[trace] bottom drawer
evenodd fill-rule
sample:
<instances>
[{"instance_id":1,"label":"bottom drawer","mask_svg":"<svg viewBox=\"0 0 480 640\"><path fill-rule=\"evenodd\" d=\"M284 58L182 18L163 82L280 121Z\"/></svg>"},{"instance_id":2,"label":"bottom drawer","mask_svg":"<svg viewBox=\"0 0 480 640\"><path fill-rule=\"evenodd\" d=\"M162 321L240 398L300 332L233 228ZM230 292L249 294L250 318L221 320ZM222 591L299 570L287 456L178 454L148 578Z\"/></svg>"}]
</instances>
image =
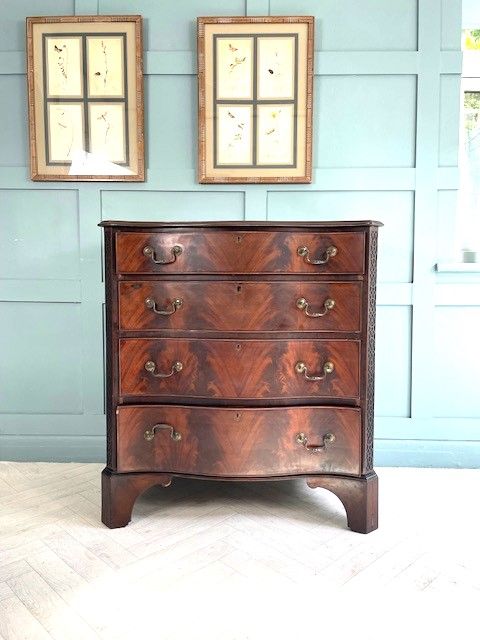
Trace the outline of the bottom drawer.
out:
<instances>
[{"instance_id":1,"label":"bottom drawer","mask_svg":"<svg viewBox=\"0 0 480 640\"><path fill-rule=\"evenodd\" d=\"M223 408L156 405L152 406L122 406L117 410L117 468L118 472L141 471L157 471L208 476L245 477L325 473L360 474L361 420L360 409L352 408L311 407L271 408Z\"/></svg>"}]
</instances>

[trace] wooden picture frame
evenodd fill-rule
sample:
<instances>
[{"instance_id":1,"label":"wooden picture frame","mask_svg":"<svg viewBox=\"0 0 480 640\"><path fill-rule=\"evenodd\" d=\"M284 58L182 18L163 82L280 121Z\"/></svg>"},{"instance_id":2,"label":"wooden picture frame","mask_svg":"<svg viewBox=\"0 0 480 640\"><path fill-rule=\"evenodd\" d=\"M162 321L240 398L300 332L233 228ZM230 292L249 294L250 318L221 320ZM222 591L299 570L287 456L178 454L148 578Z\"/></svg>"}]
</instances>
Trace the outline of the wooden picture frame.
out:
<instances>
[{"instance_id":1,"label":"wooden picture frame","mask_svg":"<svg viewBox=\"0 0 480 640\"><path fill-rule=\"evenodd\" d=\"M243 17L201 17L197 18L198 36L198 75L199 109L198 179L200 183L310 183L312 179L312 111L314 18L310 16L285 16Z\"/></svg>"},{"instance_id":2,"label":"wooden picture frame","mask_svg":"<svg viewBox=\"0 0 480 640\"><path fill-rule=\"evenodd\" d=\"M27 46L27 68L31 179L38 181L145 181L142 18L138 15L89 16L27 17L26 22Z\"/></svg>"}]
</instances>

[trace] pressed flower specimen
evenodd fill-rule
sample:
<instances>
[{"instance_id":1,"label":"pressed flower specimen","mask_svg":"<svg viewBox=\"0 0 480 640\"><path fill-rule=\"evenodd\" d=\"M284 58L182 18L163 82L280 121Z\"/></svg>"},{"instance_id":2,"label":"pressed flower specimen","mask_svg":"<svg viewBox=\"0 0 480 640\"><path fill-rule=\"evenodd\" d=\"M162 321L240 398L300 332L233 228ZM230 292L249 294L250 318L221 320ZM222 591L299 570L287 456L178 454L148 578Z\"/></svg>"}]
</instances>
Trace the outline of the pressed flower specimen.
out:
<instances>
[{"instance_id":1,"label":"pressed flower specimen","mask_svg":"<svg viewBox=\"0 0 480 640\"><path fill-rule=\"evenodd\" d=\"M59 46L56 43L54 46L54 50L57 57L57 65L59 69L60 73L66 82L68 79L68 48L66 43L64 43Z\"/></svg>"}]
</instances>

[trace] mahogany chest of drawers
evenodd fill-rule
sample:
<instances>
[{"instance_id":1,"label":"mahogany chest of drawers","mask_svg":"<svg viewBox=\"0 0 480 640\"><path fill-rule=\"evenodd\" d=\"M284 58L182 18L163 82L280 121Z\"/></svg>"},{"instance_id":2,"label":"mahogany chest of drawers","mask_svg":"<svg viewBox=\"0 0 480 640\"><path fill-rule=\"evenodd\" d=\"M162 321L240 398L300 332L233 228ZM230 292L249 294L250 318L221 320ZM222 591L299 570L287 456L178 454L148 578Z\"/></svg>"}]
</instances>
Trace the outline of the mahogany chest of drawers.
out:
<instances>
[{"instance_id":1,"label":"mahogany chest of drawers","mask_svg":"<svg viewBox=\"0 0 480 640\"><path fill-rule=\"evenodd\" d=\"M373 469L374 357L377 222L270 223L144 223L103 221L105 240L106 318L107 465L102 474L102 520L111 529L128 524L136 497L154 483L167 487L175 476L230 480L271 480L304 477L311 488L323 487L335 493L344 504L350 529L365 533L377 528L377 477Z\"/></svg>"}]
</instances>

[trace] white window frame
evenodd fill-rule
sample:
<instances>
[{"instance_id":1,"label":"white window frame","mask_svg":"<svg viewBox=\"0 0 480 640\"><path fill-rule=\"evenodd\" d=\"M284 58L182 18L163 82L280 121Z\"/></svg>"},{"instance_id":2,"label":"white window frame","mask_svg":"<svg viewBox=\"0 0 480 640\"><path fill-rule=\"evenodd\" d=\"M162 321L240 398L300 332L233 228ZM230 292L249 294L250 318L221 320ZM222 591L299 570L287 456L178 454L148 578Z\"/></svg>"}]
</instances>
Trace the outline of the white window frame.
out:
<instances>
[{"instance_id":1,"label":"white window frame","mask_svg":"<svg viewBox=\"0 0 480 640\"><path fill-rule=\"evenodd\" d=\"M472 92L480 92L480 52L474 52L476 59L478 76L467 77L462 75L460 97L461 102L460 113L459 154L459 171L460 183L457 201L457 232L456 245L462 254L464 262L480 262L480 212L479 208L480 198L480 164L472 179L470 168L467 164L465 148L464 105L465 93ZM476 256L468 255L467 252L476 252Z\"/></svg>"}]
</instances>

